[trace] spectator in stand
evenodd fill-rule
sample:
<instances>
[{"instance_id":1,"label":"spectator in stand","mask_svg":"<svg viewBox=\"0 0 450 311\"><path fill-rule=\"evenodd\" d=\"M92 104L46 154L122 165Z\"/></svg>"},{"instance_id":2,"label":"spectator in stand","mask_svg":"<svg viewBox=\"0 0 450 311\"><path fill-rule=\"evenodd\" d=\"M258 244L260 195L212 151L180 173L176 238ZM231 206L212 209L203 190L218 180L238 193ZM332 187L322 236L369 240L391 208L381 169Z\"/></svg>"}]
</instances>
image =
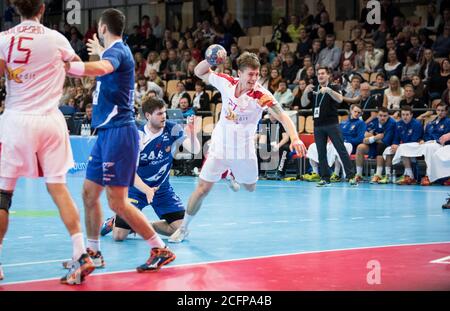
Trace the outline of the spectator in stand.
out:
<instances>
[{"instance_id":1,"label":"spectator in stand","mask_svg":"<svg viewBox=\"0 0 450 311\"><path fill-rule=\"evenodd\" d=\"M305 28L301 28L299 31L299 43L297 44L296 55L296 56L300 62L301 63L306 55L308 55L311 53L312 45L312 41L307 33Z\"/></svg>"},{"instance_id":2,"label":"spectator in stand","mask_svg":"<svg viewBox=\"0 0 450 311\"><path fill-rule=\"evenodd\" d=\"M357 72L354 69L350 61L351 60L345 60L343 63L341 74L342 80L342 90L346 92L350 92L351 86L351 82L353 78L353 77L358 76L360 81L360 82L364 81L363 77Z\"/></svg>"},{"instance_id":3,"label":"spectator in stand","mask_svg":"<svg viewBox=\"0 0 450 311\"><path fill-rule=\"evenodd\" d=\"M197 81L195 84L195 93L194 97L192 101L192 105L196 112L201 111L210 111L210 101L209 96L205 91L206 84L202 81Z\"/></svg>"},{"instance_id":4,"label":"spectator in stand","mask_svg":"<svg viewBox=\"0 0 450 311\"><path fill-rule=\"evenodd\" d=\"M300 25L301 23L304 27L307 33L310 33L314 22L314 18L309 12L309 8L307 4L303 2L303 3L300 4L300 10L299 8L300 13L299 15L300 21Z\"/></svg>"},{"instance_id":5,"label":"spectator in stand","mask_svg":"<svg viewBox=\"0 0 450 311\"><path fill-rule=\"evenodd\" d=\"M401 77L402 73L402 69L403 67L402 63L398 60L396 50L392 49L388 51L388 60L389 61L384 64L384 70L386 78L389 79L393 76L400 77Z\"/></svg>"},{"instance_id":6,"label":"spectator in stand","mask_svg":"<svg viewBox=\"0 0 450 311\"><path fill-rule=\"evenodd\" d=\"M162 49L169 49L168 44L170 47L171 48L176 48L177 46L177 41L172 38L172 32L168 29L167 28L164 32L164 37L163 37L161 45Z\"/></svg>"},{"instance_id":7,"label":"spectator in stand","mask_svg":"<svg viewBox=\"0 0 450 311\"><path fill-rule=\"evenodd\" d=\"M381 3L381 20L386 20L388 27L392 26L394 17L399 16L403 17L403 15L398 8L398 7L392 4L392 0L382 0Z\"/></svg>"},{"instance_id":8,"label":"spectator in stand","mask_svg":"<svg viewBox=\"0 0 450 311\"><path fill-rule=\"evenodd\" d=\"M350 42L356 42L360 40L364 40L365 35L364 31L362 27L358 25L356 25L351 29L350 36Z\"/></svg>"},{"instance_id":9,"label":"spectator in stand","mask_svg":"<svg viewBox=\"0 0 450 311\"><path fill-rule=\"evenodd\" d=\"M274 58L271 65L271 69L275 69L279 71L280 73L282 69L282 62L281 58L277 56L277 57Z\"/></svg>"},{"instance_id":10,"label":"spectator in stand","mask_svg":"<svg viewBox=\"0 0 450 311\"><path fill-rule=\"evenodd\" d=\"M87 40L93 39L95 33L96 35L98 31L97 27L98 29L97 21L94 20L89 28L86 32L84 36L84 44L85 44L89 41Z\"/></svg>"},{"instance_id":11,"label":"spectator in stand","mask_svg":"<svg viewBox=\"0 0 450 311\"><path fill-rule=\"evenodd\" d=\"M282 80L282 78L278 69L276 69L272 68L271 70L269 84L269 88L268 88L273 94L278 89L280 81Z\"/></svg>"},{"instance_id":12,"label":"spectator in stand","mask_svg":"<svg viewBox=\"0 0 450 311\"><path fill-rule=\"evenodd\" d=\"M445 91L443 93L441 99L441 103L446 104L444 105L450 106L450 79L447 79L447 87Z\"/></svg>"},{"instance_id":13,"label":"spectator in stand","mask_svg":"<svg viewBox=\"0 0 450 311\"><path fill-rule=\"evenodd\" d=\"M365 122L367 124L374 120L377 116L377 111L366 111L369 110L377 110L380 106L375 96L370 95L370 87L369 83L365 82L360 85L360 100L358 104L360 105L363 112L362 117L362 118Z\"/></svg>"},{"instance_id":14,"label":"spectator in stand","mask_svg":"<svg viewBox=\"0 0 450 311\"><path fill-rule=\"evenodd\" d=\"M295 58L294 53L290 52L289 51L286 55L285 62L283 62L282 67L282 74L281 72L282 78L287 81L286 82L291 90L294 86L292 85L295 79L297 73L299 69L299 67L295 62Z\"/></svg>"},{"instance_id":15,"label":"spectator in stand","mask_svg":"<svg viewBox=\"0 0 450 311\"><path fill-rule=\"evenodd\" d=\"M443 93L447 87L447 81L450 77L450 63L448 59L442 59L440 66L440 71L432 75L429 80L428 87L430 100L432 101L432 107L435 107L438 102L441 98Z\"/></svg>"},{"instance_id":16,"label":"spectator in stand","mask_svg":"<svg viewBox=\"0 0 450 311\"><path fill-rule=\"evenodd\" d=\"M386 40L389 34L387 26L385 20L382 20L378 28L378 29L373 32L372 38L374 41L374 47L378 49L383 49L386 45Z\"/></svg>"},{"instance_id":17,"label":"spectator in stand","mask_svg":"<svg viewBox=\"0 0 450 311\"><path fill-rule=\"evenodd\" d=\"M202 59L201 51L195 45L193 38L189 38L186 42L187 48L191 53L192 57L197 63L201 61Z\"/></svg>"},{"instance_id":18,"label":"spectator in stand","mask_svg":"<svg viewBox=\"0 0 450 311\"><path fill-rule=\"evenodd\" d=\"M152 28L148 28L147 32L147 36L143 41L141 45L141 50L143 50L144 56L148 56L148 54L152 51L158 50L159 48L159 39L156 38L153 33L153 29Z\"/></svg>"},{"instance_id":19,"label":"spectator in stand","mask_svg":"<svg viewBox=\"0 0 450 311\"><path fill-rule=\"evenodd\" d=\"M269 82L270 78L269 71L269 67L266 63L266 65L262 65L260 68L260 75L258 81L258 83L262 85L264 88L268 89L269 87Z\"/></svg>"},{"instance_id":20,"label":"spectator in stand","mask_svg":"<svg viewBox=\"0 0 450 311\"><path fill-rule=\"evenodd\" d=\"M311 103L309 103L306 107L302 107L301 102L301 98L305 90L307 85L305 80L299 80L298 82L298 86L294 89L293 94L294 98L291 106L291 110L310 109L311 109Z\"/></svg>"},{"instance_id":21,"label":"spectator in stand","mask_svg":"<svg viewBox=\"0 0 450 311\"><path fill-rule=\"evenodd\" d=\"M318 79L315 72L314 67L311 66L306 68L306 73L304 78L306 82L308 85L311 84L315 86L319 85L318 84Z\"/></svg>"},{"instance_id":22,"label":"spectator in stand","mask_svg":"<svg viewBox=\"0 0 450 311\"><path fill-rule=\"evenodd\" d=\"M374 81L373 86L370 92L372 96L377 96L382 99L380 100L381 104L383 103L384 93L387 87L385 80L385 78L383 73L378 73L376 76L375 83Z\"/></svg>"},{"instance_id":23,"label":"spectator in stand","mask_svg":"<svg viewBox=\"0 0 450 311\"><path fill-rule=\"evenodd\" d=\"M142 53L139 52L135 54L135 76L144 75L147 67L147 62Z\"/></svg>"},{"instance_id":24,"label":"spectator in stand","mask_svg":"<svg viewBox=\"0 0 450 311\"><path fill-rule=\"evenodd\" d=\"M278 89L277 90L274 94L275 99L281 104L284 109L289 110L292 103L294 99L294 97L291 90L287 87L288 85L286 80L281 80L279 83Z\"/></svg>"},{"instance_id":25,"label":"spectator in stand","mask_svg":"<svg viewBox=\"0 0 450 311\"><path fill-rule=\"evenodd\" d=\"M381 49L375 49L373 40L367 40L365 46L365 59L364 63L365 67L365 72L371 74L377 72L382 66L383 55L383 50Z\"/></svg>"},{"instance_id":26,"label":"spectator in stand","mask_svg":"<svg viewBox=\"0 0 450 311\"><path fill-rule=\"evenodd\" d=\"M151 28L150 19L148 15L144 15L142 18L141 26L140 30L141 34L144 38L147 38L148 33L148 29L150 29Z\"/></svg>"},{"instance_id":27,"label":"spectator in stand","mask_svg":"<svg viewBox=\"0 0 450 311\"><path fill-rule=\"evenodd\" d=\"M309 67L313 66L310 55L306 55L303 60L303 67L299 69L296 75L295 79L293 83L296 84L306 76L306 68Z\"/></svg>"},{"instance_id":28,"label":"spectator in stand","mask_svg":"<svg viewBox=\"0 0 450 311\"><path fill-rule=\"evenodd\" d=\"M342 71L344 61L348 60L351 63L352 67L355 65L355 57L356 55L352 49L352 43L349 41L345 41L344 44L343 49L340 60L339 67Z\"/></svg>"},{"instance_id":29,"label":"spectator in stand","mask_svg":"<svg viewBox=\"0 0 450 311\"><path fill-rule=\"evenodd\" d=\"M158 73L162 73L166 71L167 67L168 59L168 51L166 50L162 50L160 53L159 57L160 59L160 65Z\"/></svg>"},{"instance_id":30,"label":"spectator in stand","mask_svg":"<svg viewBox=\"0 0 450 311\"><path fill-rule=\"evenodd\" d=\"M166 80L170 80L177 79L177 75L180 71L181 62L177 55L176 50L172 49L171 49L168 54L169 60L168 60L166 69L163 74L164 79Z\"/></svg>"},{"instance_id":31,"label":"spectator in stand","mask_svg":"<svg viewBox=\"0 0 450 311\"><path fill-rule=\"evenodd\" d=\"M426 111L414 111L416 109L423 109L427 108L427 104L420 98L416 97L414 92L414 88L411 84L407 84L403 87L404 89L404 97L405 98L400 101L400 108L404 107L405 106L409 106L413 109L413 117L419 120L422 120L426 115Z\"/></svg>"},{"instance_id":32,"label":"spectator in stand","mask_svg":"<svg viewBox=\"0 0 450 311\"><path fill-rule=\"evenodd\" d=\"M179 81L177 84L177 89L176 93L172 94L169 101L169 106L171 109L175 109L179 108L180 104L180 100L183 98L187 98L190 104L191 100L190 96L186 91L185 86L183 82Z\"/></svg>"},{"instance_id":33,"label":"spectator in stand","mask_svg":"<svg viewBox=\"0 0 450 311\"><path fill-rule=\"evenodd\" d=\"M164 86L164 84L162 80L158 75L157 71L154 69L150 69L149 72L148 81L156 84L157 85L161 88L165 87Z\"/></svg>"},{"instance_id":34,"label":"spectator in stand","mask_svg":"<svg viewBox=\"0 0 450 311\"><path fill-rule=\"evenodd\" d=\"M157 72L159 72L161 61L159 60L158 53L155 51L151 51L148 55L147 60L147 64L145 74L144 74L146 78L148 78L150 73L150 70L154 69Z\"/></svg>"},{"instance_id":35,"label":"spectator in stand","mask_svg":"<svg viewBox=\"0 0 450 311\"><path fill-rule=\"evenodd\" d=\"M225 28L225 33L230 33L233 37L237 38L241 36L245 36L245 32L243 31L241 26L231 13L227 12L224 15L223 19L223 23Z\"/></svg>"},{"instance_id":36,"label":"spectator in stand","mask_svg":"<svg viewBox=\"0 0 450 311\"><path fill-rule=\"evenodd\" d=\"M312 44L311 59L313 66L316 68L318 62L319 56L321 49L321 41L318 39L314 39Z\"/></svg>"},{"instance_id":37,"label":"spectator in stand","mask_svg":"<svg viewBox=\"0 0 450 311\"><path fill-rule=\"evenodd\" d=\"M82 59L86 59L85 50L85 46L83 42L80 38L81 35L78 30L74 27L72 27L70 31L71 31L71 35L70 44L74 50L76 54L82 58Z\"/></svg>"},{"instance_id":38,"label":"spectator in stand","mask_svg":"<svg viewBox=\"0 0 450 311\"><path fill-rule=\"evenodd\" d=\"M13 27L14 23L14 17L16 14L15 10L10 0L6 0L4 12L4 19L3 30L7 30Z\"/></svg>"},{"instance_id":39,"label":"spectator in stand","mask_svg":"<svg viewBox=\"0 0 450 311\"><path fill-rule=\"evenodd\" d=\"M420 69L420 65L416 62L415 55L416 54L409 53L407 57L405 66L403 67L402 72L401 80L403 84L407 83L411 83L412 79L412 77L419 74Z\"/></svg>"},{"instance_id":40,"label":"spectator in stand","mask_svg":"<svg viewBox=\"0 0 450 311\"><path fill-rule=\"evenodd\" d=\"M359 103L361 98L360 91L360 85L362 81L361 80L359 76L355 75L354 75L351 80L351 86L348 90L348 91L344 93L343 100L341 104L340 109L347 109L351 106L350 105Z\"/></svg>"},{"instance_id":41,"label":"spectator in stand","mask_svg":"<svg viewBox=\"0 0 450 311\"><path fill-rule=\"evenodd\" d=\"M140 108L142 103L142 99L146 96L149 90L150 90L146 79L145 76L140 75L137 79L137 83L135 83L135 90L134 88L135 96L135 105Z\"/></svg>"},{"instance_id":42,"label":"spectator in stand","mask_svg":"<svg viewBox=\"0 0 450 311\"><path fill-rule=\"evenodd\" d=\"M430 34L436 34L439 26L441 24L442 18L438 11L437 10L435 5L432 1L428 4L427 11L427 15L425 19L423 19L422 26L422 28L427 30L429 35Z\"/></svg>"},{"instance_id":43,"label":"spectator in stand","mask_svg":"<svg viewBox=\"0 0 450 311\"><path fill-rule=\"evenodd\" d=\"M341 53L341 49L339 47L335 46L335 38L334 34L330 34L326 36L326 47L322 50L320 51L319 56L316 67L318 68L319 67L324 66L330 68L332 71L337 69L339 65Z\"/></svg>"},{"instance_id":44,"label":"spectator in stand","mask_svg":"<svg viewBox=\"0 0 450 311\"><path fill-rule=\"evenodd\" d=\"M237 59L239 58L240 54L240 50L237 44L232 44L230 48L230 52L229 57L232 61L233 67L233 69L237 70Z\"/></svg>"},{"instance_id":45,"label":"spectator in stand","mask_svg":"<svg viewBox=\"0 0 450 311\"><path fill-rule=\"evenodd\" d=\"M359 40L356 42L356 46L355 65L355 70L361 74L365 72L365 59L366 55L365 44L364 40Z\"/></svg>"},{"instance_id":46,"label":"spectator in stand","mask_svg":"<svg viewBox=\"0 0 450 311\"><path fill-rule=\"evenodd\" d=\"M304 28L303 25L300 24L300 21L298 16L294 14L290 16L290 23L287 28L287 33L290 37L292 42L297 43L299 42L299 33L300 29Z\"/></svg>"},{"instance_id":47,"label":"spectator in stand","mask_svg":"<svg viewBox=\"0 0 450 311\"><path fill-rule=\"evenodd\" d=\"M434 60L433 51L430 49L425 49L419 74L424 83L428 83L429 78L434 75L440 72L440 65Z\"/></svg>"},{"instance_id":48,"label":"spectator in stand","mask_svg":"<svg viewBox=\"0 0 450 311\"><path fill-rule=\"evenodd\" d=\"M142 52L141 47L143 45L145 38L142 34L141 29L142 28L137 25L133 26L134 33L128 36L127 43L131 50L133 54L137 53L138 52Z\"/></svg>"},{"instance_id":49,"label":"spectator in stand","mask_svg":"<svg viewBox=\"0 0 450 311\"><path fill-rule=\"evenodd\" d=\"M160 22L159 16L154 16L153 18L153 22L151 26L153 27L151 27L153 30L153 34L158 40L162 39L163 35L163 28Z\"/></svg>"},{"instance_id":50,"label":"spectator in stand","mask_svg":"<svg viewBox=\"0 0 450 311\"><path fill-rule=\"evenodd\" d=\"M413 54L415 57L416 61L420 64L422 61L424 49L423 43L422 45L419 38L420 37L416 34L412 34L410 38L410 43L411 47L408 51L408 53Z\"/></svg>"},{"instance_id":51,"label":"spectator in stand","mask_svg":"<svg viewBox=\"0 0 450 311\"><path fill-rule=\"evenodd\" d=\"M95 134L95 128L94 128L91 126L92 122L92 118L93 108L92 104L89 104L86 106L85 115L81 123L83 125L89 125L91 133L91 135ZM80 135L80 133L77 134ZM81 131L81 126L80 129Z\"/></svg>"},{"instance_id":52,"label":"spectator in stand","mask_svg":"<svg viewBox=\"0 0 450 311\"><path fill-rule=\"evenodd\" d=\"M193 107L191 107L190 100L190 98L186 97L182 97L179 101L179 109L181 109L184 119L195 115L195 111Z\"/></svg>"},{"instance_id":53,"label":"spectator in stand","mask_svg":"<svg viewBox=\"0 0 450 311\"><path fill-rule=\"evenodd\" d=\"M436 40L432 46L433 51L435 52L435 56L438 57L448 57L448 56L450 52L450 22L444 26L442 35L438 36Z\"/></svg>"},{"instance_id":54,"label":"spectator in stand","mask_svg":"<svg viewBox=\"0 0 450 311\"><path fill-rule=\"evenodd\" d=\"M445 25L449 25L450 23L450 7L444 9L442 15L442 20L437 30L437 34L438 36L442 34L444 31L444 29Z\"/></svg>"},{"instance_id":55,"label":"spectator in stand","mask_svg":"<svg viewBox=\"0 0 450 311\"><path fill-rule=\"evenodd\" d=\"M291 38L290 37L287 33L286 31L287 25L286 21L282 16L279 20L277 25L275 26L271 40L271 42L275 44L275 50L278 51L280 50L281 46L282 43L291 42Z\"/></svg>"},{"instance_id":56,"label":"spectator in stand","mask_svg":"<svg viewBox=\"0 0 450 311\"><path fill-rule=\"evenodd\" d=\"M419 75L415 75L412 77L412 81L411 84L412 84L414 89L415 97L420 98L422 98L427 104L428 102L428 91L422 80Z\"/></svg>"},{"instance_id":57,"label":"spectator in stand","mask_svg":"<svg viewBox=\"0 0 450 311\"><path fill-rule=\"evenodd\" d=\"M195 83L200 80L199 79L195 74L194 71L195 67L197 64L197 62L193 60L188 65L188 70L186 74L186 78L184 81L184 85L185 83L186 90L192 91L195 90Z\"/></svg>"},{"instance_id":58,"label":"spectator in stand","mask_svg":"<svg viewBox=\"0 0 450 311\"><path fill-rule=\"evenodd\" d=\"M400 82L397 76L396 77L395 75L390 77L389 82L389 86L385 91L384 93L383 106L389 110L397 110L393 114L394 118L398 119L400 115L398 109L399 111L400 107L400 102L404 97L404 90L401 86Z\"/></svg>"},{"instance_id":59,"label":"spectator in stand","mask_svg":"<svg viewBox=\"0 0 450 311\"><path fill-rule=\"evenodd\" d=\"M180 70L177 74L177 79L184 79L186 76L188 70L188 66L189 64L193 59L190 51L186 49L187 50L184 50L182 54L182 58L180 64Z\"/></svg>"}]
</instances>

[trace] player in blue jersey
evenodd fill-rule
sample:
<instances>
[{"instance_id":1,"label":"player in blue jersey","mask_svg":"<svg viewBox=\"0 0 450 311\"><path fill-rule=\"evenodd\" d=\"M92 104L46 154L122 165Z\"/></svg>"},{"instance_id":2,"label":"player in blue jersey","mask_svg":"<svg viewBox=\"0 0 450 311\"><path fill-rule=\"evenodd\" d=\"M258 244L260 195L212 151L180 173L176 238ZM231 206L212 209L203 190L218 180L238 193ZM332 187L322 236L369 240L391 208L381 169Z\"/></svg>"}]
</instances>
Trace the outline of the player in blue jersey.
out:
<instances>
[{"instance_id":1,"label":"player in blue jersey","mask_svg":"<svg viewBox=\"0 0 450 311\"><path fill-rule=\"evenodd\" d=\"M147 221L146 217L141 212L128 202L128 187L133 185L134 181L139 151L139 138L134 117L134 70L135 66L132 53L122 40L123 32L126 24L124 14L117 9L107 9L102 13L98 26L99 39L103 42L104 48L100 43L96 36L88 43L90 55L100 55L100 61L92 62L72 62L67 65L67 72L72 75L97 77L97 84L93 99L93 108L92 126L98 130L98 139L92 151L88 164L85 181L83 187L83 203L84 201L88 252L98 268L104 266L104 261L100 249L100 230L102 223L102 211L99 198L105 188L110 208L130 225L151 247L150 257L145 263L137 268L138 272L154 271L174 260L175 256L167 247Z\"/></svg>"},{"instance_id":2,"label":"player in blue jersey","mask_svg":"<svg viewBox=\"0 0 450 311\"><path fill-rule=\"evenodd\" d=\"M140 211L150 204L161 220L152 223L154 229L160 234L170 237L180 226L184 216L184 207L180 199L175 193L169 181L170 170L172 166L174 154L178 151L180 144L187 151L196 154L200 152L201 146L194 129L195 124L191 122L186 126L186 135L181 126L170 122L166 122L166 110L164 101L154 98L148 97L143 100L142 109L148 122L139 128L140 148L139 164L135 178L135 185L129 188L129 199ZM131 228L124 219L117 215L105 220L100 234L105 235L112 231L114 240L119 241L126 239Z\"/></svg>"}]
</instances>

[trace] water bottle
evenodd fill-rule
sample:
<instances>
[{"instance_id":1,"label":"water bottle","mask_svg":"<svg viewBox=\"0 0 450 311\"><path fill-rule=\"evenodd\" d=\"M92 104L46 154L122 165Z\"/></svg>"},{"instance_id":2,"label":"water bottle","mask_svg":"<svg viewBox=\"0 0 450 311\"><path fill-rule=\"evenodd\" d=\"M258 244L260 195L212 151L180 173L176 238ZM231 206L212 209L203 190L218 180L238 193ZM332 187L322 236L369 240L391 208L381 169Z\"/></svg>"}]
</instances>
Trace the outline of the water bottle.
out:
<instances>
[{"instance_id":1,"label":"water bottle","mask_svg":"<svg viewBox=\"0 0 450 311\"><path fill-rule=\"evenodd\" d=\"M86 134L84 135L89 136L91 135L91 126L90 124L86 124L85 128Z\"/></svg>"},{"instance_id":2,"label":"water bottle","mask_svg":"<svg viewBox=\"0 0 450 311\"><path fill-rule=\"evenodd\" d=\"M395 169L392 171L392 183L395 184L397 180L396 172Z\"/></svg>"},{"instance_id":3,"label":"water bottle","mask_svg":"<svg viewBox=\"0 0 450 311\"><path fill-rule=\"evenodd\" d=\"M373 177L375 174L375 169L371 168L370 171L370 177Z\"/></svg>"}]
</instances>

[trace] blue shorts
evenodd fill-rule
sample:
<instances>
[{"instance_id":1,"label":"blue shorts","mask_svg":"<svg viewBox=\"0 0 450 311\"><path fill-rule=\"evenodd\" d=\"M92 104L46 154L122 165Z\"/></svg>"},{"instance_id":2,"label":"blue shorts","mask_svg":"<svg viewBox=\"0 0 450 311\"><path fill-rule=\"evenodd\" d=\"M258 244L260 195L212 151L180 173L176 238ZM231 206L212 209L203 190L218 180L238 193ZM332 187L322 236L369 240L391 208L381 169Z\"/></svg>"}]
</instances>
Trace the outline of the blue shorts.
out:
<instances>
[{"instance_id":1,"label":"blue shorts","mask_svg":"<svg viewBox=\"0 0 450 311\"><path fill-rule=\"evenodd\" d=\"M185 209L181 200L175 193L172 187L168 185L168 187L161 188L156 192L151 205L157 215L160 219L165 219L164 215L175 213L184 212ZM129 188L129 194L128 196L134 206L141 210L149 205L145 194L133 187Z\"/></svg>"},{"instance_id":2,"label":"blue shorts","mask_svg":"<svg viewBox=\"0 0 450 311\"><path fill-rule=\"evenodd\" d=\"M117 128L100 129L98 132L98 139L92 150L88 163L86 175L86 179L103 186L119 186L128 187L133 185L136 171L139 152L139 138L137 129L134 123L129 125Z\"/></svg>"}]
</instances>

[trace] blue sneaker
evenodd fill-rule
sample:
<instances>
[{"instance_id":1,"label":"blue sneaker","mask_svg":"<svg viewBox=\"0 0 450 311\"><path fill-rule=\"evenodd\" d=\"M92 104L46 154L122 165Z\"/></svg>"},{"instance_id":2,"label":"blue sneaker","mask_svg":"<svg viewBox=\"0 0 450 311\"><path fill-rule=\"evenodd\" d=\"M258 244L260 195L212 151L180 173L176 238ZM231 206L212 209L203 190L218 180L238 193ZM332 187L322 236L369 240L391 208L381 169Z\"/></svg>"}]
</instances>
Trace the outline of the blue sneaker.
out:
<instances>
[{"instance_id":1,"label":"blue sneaker","mask_svg":"<svg viewBox=\"0 0 450 311\"><path fill-rule=\"evenodd\" d=\"M105 220L105 221L102 225L100 234L102 235L100 236L104 236L112 232L114 226L115 218L114 216Z\"/></svg>"}]
</instances>

